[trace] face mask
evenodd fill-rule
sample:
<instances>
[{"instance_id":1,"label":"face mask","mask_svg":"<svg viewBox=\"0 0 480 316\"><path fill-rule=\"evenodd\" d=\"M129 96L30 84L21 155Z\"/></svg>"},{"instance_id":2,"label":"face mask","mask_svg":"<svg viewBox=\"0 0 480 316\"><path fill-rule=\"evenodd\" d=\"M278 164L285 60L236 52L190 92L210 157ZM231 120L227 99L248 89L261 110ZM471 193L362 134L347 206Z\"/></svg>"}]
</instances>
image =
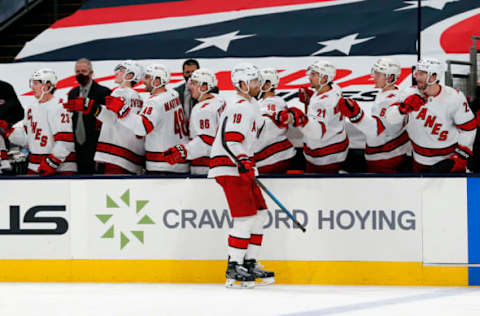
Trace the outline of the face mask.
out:
<instances>
[{"instance_id":1,"label":"face mask","mask_svg":"<svg viewBox=\"0 0 480 316\"><path fill-rule=\"evenodd\" d=\"M89 82L90 78L88 75L78 74L77 76L76 74L76 79L79 84L83 86L87 84Z\"/></svg>"}]
</instances>

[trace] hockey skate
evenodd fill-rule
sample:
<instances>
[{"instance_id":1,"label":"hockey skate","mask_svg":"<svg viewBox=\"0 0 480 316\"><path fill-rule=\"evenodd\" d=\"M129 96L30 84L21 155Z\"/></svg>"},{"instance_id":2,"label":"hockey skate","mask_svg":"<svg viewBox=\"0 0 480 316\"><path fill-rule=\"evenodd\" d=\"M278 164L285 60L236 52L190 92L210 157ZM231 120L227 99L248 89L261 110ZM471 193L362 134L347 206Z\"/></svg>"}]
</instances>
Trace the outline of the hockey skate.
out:
<instances>
[{"instance_id":1,"label":"hockey skate","mask_svg":"<svg viewBox=\"0 0 480 316\"><path fill-rule=\"evenodd\" d=\"M236 262L228 262L228 265L226 273L226 281L225 286L228 288L253 288L255 285L255 277L252 273L251 275L246 268Z\"/></svg>"},{"instance_id":2,"label":"hockey skate","mask_svg":"<svg viewBox=\"0 0 480 316\"><path fill-rule=\"evenodd\" d=\"M256 285L269 285L273 283L274 283L274 272L268 271L263 270L263 266L254 259L245 259L244 262L243 266L247 269L249 273L254 275L256 280Z\"/></svg>"}]
</instances>

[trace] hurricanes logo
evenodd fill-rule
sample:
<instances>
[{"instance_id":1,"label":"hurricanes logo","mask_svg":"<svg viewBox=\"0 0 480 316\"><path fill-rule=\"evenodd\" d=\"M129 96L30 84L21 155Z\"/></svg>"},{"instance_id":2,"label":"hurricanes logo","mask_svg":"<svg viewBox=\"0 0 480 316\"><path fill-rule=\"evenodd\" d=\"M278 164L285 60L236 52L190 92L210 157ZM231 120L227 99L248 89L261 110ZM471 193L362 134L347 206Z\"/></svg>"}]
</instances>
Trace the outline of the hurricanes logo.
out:
<instances>
[{"instance_id":1,"label":"hurricanes logo","mask_svg":"<svg viewBox=\"0 0 480 316\"><path fill-rule=\"evenodd\" d=\"M118 203L111 197L107 193L106 198L106 207L109 213L107 214L96 214L96 218L109 227L107 229L100 238L109 238L114 239L116 234L120 236L120 250L124 249L131 240L136 240L142 244L144 243L144 231L140 229L137 229L137 226L144 225L155 224L153 220L144 212L144 208L148 204L149 200L136 200L131 204L130 191L128 188L120 197Z\"/></svg>"}]
</instances>

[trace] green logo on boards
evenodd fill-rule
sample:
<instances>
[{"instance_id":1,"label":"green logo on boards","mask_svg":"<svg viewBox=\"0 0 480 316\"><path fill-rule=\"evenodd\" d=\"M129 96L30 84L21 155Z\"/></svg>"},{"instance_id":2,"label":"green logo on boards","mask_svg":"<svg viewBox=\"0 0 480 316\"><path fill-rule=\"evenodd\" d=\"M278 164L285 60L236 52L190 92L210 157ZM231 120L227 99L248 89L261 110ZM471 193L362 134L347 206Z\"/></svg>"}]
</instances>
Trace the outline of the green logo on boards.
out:
<instances>
[{"instance_id":1,"label":"green logo on boards","mask_svg":"<svg viewBox=\"0 0 480 316\"><path fill-rule=\"evenodd\" d=\"M106 208L109 213L97 214L95 215L100 221L107 226L107 229L100 238L109 238L114 239L117 233L120 237L120 250L124 249L129 244L132 239L135 239L142 244L144 243L144 231L139 229L131 229L137 225L144 225L155 224L153 220L144 212L144 208L150 202L147 200L135 200L135 203L131 203L130 195L130 191L128 188L120 197L117 201L107 194L106 197ZM115 217L121 217L122 221L115 221Z\"/></svg>"}]
</instances>

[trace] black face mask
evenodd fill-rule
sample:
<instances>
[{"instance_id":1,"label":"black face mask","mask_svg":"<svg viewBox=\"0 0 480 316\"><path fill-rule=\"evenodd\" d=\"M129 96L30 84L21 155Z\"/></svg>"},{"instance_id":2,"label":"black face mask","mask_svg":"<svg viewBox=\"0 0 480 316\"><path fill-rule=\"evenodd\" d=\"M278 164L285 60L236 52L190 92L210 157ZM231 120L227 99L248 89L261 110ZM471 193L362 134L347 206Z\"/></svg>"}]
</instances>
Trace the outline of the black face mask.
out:
<instances>
[{"instance_id":1,"label":"black face mask","mask_svg":"<svg viewBox=\"0 0 480 316\"><path fill-rule=\"evenodd\" d=\"M76 79L79 84L83 86L84 86L89 83L90 77L88 75L78 74L77 76L76 74Z\"/></svg>"}]
</instances>

